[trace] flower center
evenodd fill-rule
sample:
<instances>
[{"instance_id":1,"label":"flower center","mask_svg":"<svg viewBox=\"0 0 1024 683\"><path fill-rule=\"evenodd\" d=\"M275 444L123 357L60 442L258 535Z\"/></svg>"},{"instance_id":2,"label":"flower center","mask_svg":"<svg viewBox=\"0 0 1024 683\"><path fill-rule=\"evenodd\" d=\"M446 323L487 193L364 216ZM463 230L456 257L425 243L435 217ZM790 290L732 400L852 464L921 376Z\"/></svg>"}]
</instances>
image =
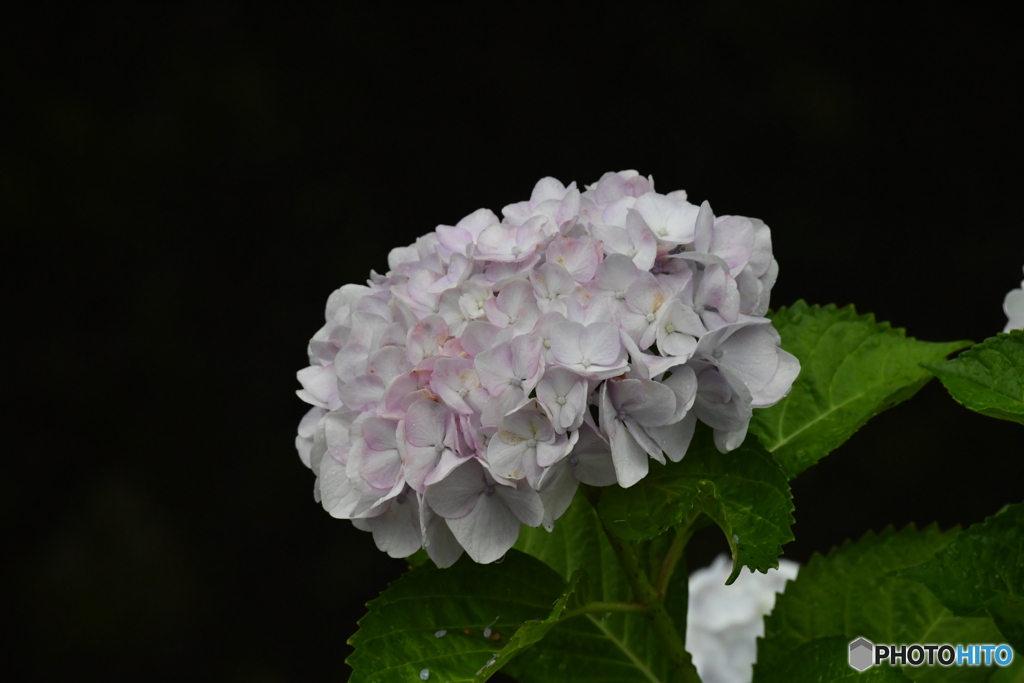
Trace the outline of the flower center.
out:
<instances>
[{"instance_id":1,"label":"flower center","mask_svg":"<svg viewBox=\"0 0 1024 683\"><path fill-rule=\"evenodd\" d=\"M585 367L589 367L591 365L591 361L588 357L584 357L580 362L581 366Z\"/></svg>"},{"instance_id":2,"label":"flower center","mask_svg":"<svg viewBox=\"0 0 1024 683\"><path fill-rule=\"evenodd\" d=\"M655 314L654 313L651 313L647 314L646 319L649 322L654 322L656 318Z\"/></svg>"},{"instance_id":3,"label":"flower center","mask_svg":"<svg viewBox=\"0 0 1024 683\"><path fill-rule=\"evenodd\" d=\"M458 393L460 397L464 397L468 394L468 390L464 387L459 389Z\"/></svg>"},{"instance_id":4,"label":"flower center","mask_svg":"<svg viewBox=\"0 0 1024 683\"><path fill-rule=\"evenodd\" d=\"M559 396L555 399L557 404L561 405L565 405L566 403L566 398L563 396Z\"/></svg>"},{"instance_id":5,"label":"flower center","mask_svg":"<svg viewBox=\"0 0 1024 683\"><path fill-rule=\"evenodd\" d=\"M675 332L675 328L673 324L669 323L670 324L666 325L665 330L667 333L671 334Z\"/></svg>"},{"instance_id":6,"label":"flower center","mask_svg":"<svg viewBox=\"0 0 1024 683\"><path fill-rule=\"evenodd\" d=\"M537 443L536 439L530 439L525 442L525 444L528 449L532 449L536 448L537 444Z\"/></svg>"},{"instance_id":7,"label":"flower center","mask_svg":"<svg viewBox=\"0 0 1024 683\"><path fill-rule=\"evenodd\" d=\"M723 355L724 353L722 349L716 349L712 352L712 356L717 359L720 359Z\"/></svg>"},{"instance_id":8,"label":"flower center","mask_svg":"<svg viewBox=\"0 0 1024 683\"><path fill-rule=\"evenodd\" d=\"M551 347L551 341L550 339L547 339L543 340L543 346L548 349L552 348Z\"/></svg>"}]
</instances>

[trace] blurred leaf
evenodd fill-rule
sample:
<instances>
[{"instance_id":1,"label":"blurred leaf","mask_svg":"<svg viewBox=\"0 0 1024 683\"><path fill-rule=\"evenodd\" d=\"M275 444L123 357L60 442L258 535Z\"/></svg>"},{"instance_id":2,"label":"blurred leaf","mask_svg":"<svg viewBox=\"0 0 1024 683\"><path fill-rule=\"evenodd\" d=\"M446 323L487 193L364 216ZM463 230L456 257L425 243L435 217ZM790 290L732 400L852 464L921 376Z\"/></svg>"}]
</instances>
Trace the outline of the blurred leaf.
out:
<instances>
[{"instance_id":1,"label":"blurred leaf","mask_svg":"<svg viewBox=\"0 0 1024 683\"><path fill-rule=\"evenodd\" d=\"M815 639L833 637L844 639L847 644L858 637L864 637L876 644L942 643L965 644L1000 642L1000 634L990 618L957 617L923 585L891 574L926 561L948 546L957 537L958 529L942 532L935 526L919 531L910 525L899 532L889 528L879 534L869 533L856 542L847 542L824 557L817 555L800 571L797 580L788 584L784 593L778 597L774 610L765 620L765 636L759 642L754 682L774 680L775 670L792 666L802 657L799 647ZM944 667L936 666L901 667L905 676L919 683L942 681L983 682L992 675L994 667ZM835 652L845 667L848 661L848 650Z\"/></svg>"},{"instance_id":2,"label":"blurred leaf","mask_svg":"<svg viewBox=\"0 0 1024 683\"><path fill-rule=\"evenodd\" d=\"M756 670L754 683L839 683L847 681L859 683L863 681L873 683L911 683L909 679L897 668L886 666L873 666L860 673L848 664L849 639L842 637L825 637L808 641L795 648L784 661L770 668L762 667Z\"/></svg>"},{"instance_id":3,"label":"blurred leaf","mask_svg":"<svg viewBox=\"0 0 1024 683\"><path fill-rule=\"evenodd\" d=\"M951 361L924 363L925 367L940 379L955 400L969 409L994 418L1013 421L1024 424L1024 330L1014 330L1009 333L1002 333L968 349Z\"/></svg>"},{"instance_id":4,"label":"blurred leaf","mask_svg":"<svg viewBox=\"0 0 1024 683\"><path fill-rule=\"evenodd\" d=\"M995 515L961 533L950 545L922 564L900 572L899 576L918 581L926 586L957 616L967 616L987 612L1016 652L1024 652L1024 504L1009 505Z\"/></svg>"},{"instance_id":5,"label":"blurred leaf","mask_svg":"<svg viewBox=\"0 0 1024 683\"><path fill-rule=\"evenodd\" d=\"M630 488L610 487L603 491L599 505L601 518L609 529L619 537L634 540L651 538L683 520L705 514L721 528L729 544L733 559L732 583L743 565L762 572L777 567L782 545L792 540L793 505L787 477L778 464L755 438L749 438L738 448L726 454L720 453L715 446L711 429L699 425L685 457L679 462L660 467L652 465L649 475Z\"/></svg>"},{"instance_id":6,"label":"blurred leaf","mask_svg":"<svg viewBox=\"0 0 1024 683\"><path fill-rule=\"evenodd\" d=\"M801 362L801 371L787 397L771 408L755 410L750 429L776 458L791 479L842 444L873 416L913 396L931 377L919 364L942 360L949 354L967 346L970 342L930 343L906 337L904 330L892 328L888 322L876 323L873 315L858 315L853 307L811 306L801 300L770 315L781 336L782 348L796 356Z\"/></svg>"}]
</instances>

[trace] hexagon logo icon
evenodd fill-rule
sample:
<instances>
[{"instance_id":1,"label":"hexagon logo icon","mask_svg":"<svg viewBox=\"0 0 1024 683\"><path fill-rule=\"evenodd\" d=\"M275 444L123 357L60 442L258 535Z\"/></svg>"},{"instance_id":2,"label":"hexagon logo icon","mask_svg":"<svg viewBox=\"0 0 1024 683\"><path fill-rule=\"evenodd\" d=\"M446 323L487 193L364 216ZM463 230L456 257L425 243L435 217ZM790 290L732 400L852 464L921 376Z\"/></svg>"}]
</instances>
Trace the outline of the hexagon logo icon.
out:
<instances>
[{"instance_id":1,"label":"hexagon logo icon","mask_svg":"<svg viewBox=\"0 0 1024 683\"><path fill-rule=\"evenodd\" d=\"M850 643L849 648L849 665L856 670L861 672L872 666L874 646L871 642L861 637Z\"/></svg>"}]
</instances>

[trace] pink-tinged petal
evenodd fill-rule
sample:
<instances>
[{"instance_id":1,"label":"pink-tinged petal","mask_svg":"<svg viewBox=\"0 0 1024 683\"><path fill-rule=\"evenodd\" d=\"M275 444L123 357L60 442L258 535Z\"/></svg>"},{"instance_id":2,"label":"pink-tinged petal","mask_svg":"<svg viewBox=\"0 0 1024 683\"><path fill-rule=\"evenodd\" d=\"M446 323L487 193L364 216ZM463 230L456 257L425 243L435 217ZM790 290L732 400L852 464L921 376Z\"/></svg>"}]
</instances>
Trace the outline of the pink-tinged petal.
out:
<instances>
[{"instance_id":1,"label":"pink-tinged petal","mask_svg":"<svg viewBox=\"0 0 1024 683\"><path fill-rule=\"evenodd\" d=\"M545 301L549 304L574 293L577 285L566 269L557 263L544 263L530 273L530 281L533 285L535 298L541 302Z\"/></svg>"},{"instance_id":2,"label":"pink-tinged petal","mask_svg":"<svg viewBox=\"0 0 1024 683\"><path fill-rule=\"evenodd\" d=\"M428 315L409 331L407 344L409 360L414 364L419 364L423 359L438 354L447 340L449 331L447 324L440 315Z\"/></svg>"},{"instance_id":3,"label":"pink-tinged petal","mask_svg":"<svg viewBox=\"0 0 1024 683\"><path fill-rule=\"evenodd\" d=\"M540 335L532 334L527 334L515 338L510 342L511 359L514 372L512 384L522 387L523 391L527 393L531 392L544 373L545 365L542 351L543 347Z\"/></svg>"},{"instance_id":4,"label":"pink-tinged petal","mask_svg":"<svg viewBox=\"0 0 1024 683\"><path fill-rule=\"evenodd\" d=\"M752 393L752 407L759 408L773 406L788 394L794 381L799 374L801 368L799 360L791 354L780 348L778 352L778 367L772 379L756 393Z\"/></svg>"},{"instance_id":5,"label":"pink-tinged petal","mask_svg":"<svg viewBox=\"0 0 1024 683\"><path fill-rule=\"evenodd\" d=\"M702 312L706 308L715 309L727 322L736 322L739 313L740 295L735 280L728 274L726 270L717 265L713 265L706 268L694 291L694 302L698 312Z\"/></svg>"},{"instance_id":6,"label":"pink-tinged petal","mask_svg":"<svg viewBox=\"0 0 1024 683\"><path fill-rule=\"evenodd\" d=\"M740 428L730 431L714 430L714 441L719 452L726 453L736 449L742 444L746 437L748 428L749 421L743 424Z\"/></svg>"},{"instance_id":7,"label":"pink-tinged petal","mask_svg":"<svg viewBox=\"0 0 1024 683\"><path fill-rule=\"evenodd\" d=\"M386 346L376 353L369 361L367 367L367 374L376 375L382 379L385 385L390 385L393 380L399 376L412 370L412 366L409 361L405 350L396 346Z\"/></svg>"},{"instance_id":8,"label":"pink-tinged petal","mask_svg":"<svg viewBox=\"0 0 1024 683\"><path fill-rule=\"evenodd\" d=\"M565 232L575 225L579 215L581 200L581 195L578 189L574 187L567 191L561 201L555 216L555 223L560 231Z\"/></svg>"},{"instance_id":9,"label":"pink-tinged petal","mask_svg":"<svg viewBox=\"0 0 1024 683\"><path fill-rule=\"evenodd\" d=\"M481 425L490 427L497 426L504 417L524 406L529 400L521 387L509 385L499 396L491 398L486 404L480 416Z\"/></svg>"},{"instance_id":10,"label":"pink-tinged petal","mask_svg":"<svg viewBox=\"0 0 1024 683\"><path fill-rule=\"evenodd\" d=\"M692 411L685 415L683 419L673 424L655 427L648 427L647 431L672 462L679 462L685 454L692 439L696 423L696 417Z\"/></svg>"},{"instance_id":11,"label":"pink-tinged petal","mask_svg":"<svg viewBox=\"0 0 1024 683\"><path fill-rule=\"evenodd\" d=\"M715 218L710 206L709 202L705 200L701 205L695 221L695 232L694 247L697 252L707 253L711 251L711 242L713 237L714 223Z\"/></svg>"},{"instance_id":12,"label":"pink-tinged petal","mask_svg":"<svg viewBox=\"0 0 1024 683\"><path fill-rule=\"evenodd\" d=\"M460 518L448 518L447 523L454 536L473 560L479 563L489 563L499 559L515 544L519 534L519 521L502 500L496 495L481 495L477 504L469 513Z\"/></svg>"},{"instance_id":13,"label":"pink-tinged petal","mask_svg":"<svg viewBox=\"0 0 1024 683\"><path fill-rule=\"evenodd\" d=\"M468 456L457 454L453 450L446 448L442 453L437 463L431 472L424 480L424 485L428 487L441 481L447 477L451 472L465 461Z\"/></svg>"},{"instance_id":14,"label":"pink-tinged petal","mask_svg":"<svg viewBox=\"0 0 1024 683\"><path fill-rule=\"evenodd\" d=\"M630 417L643 426L657 426L667 424L673 421L676 409L676 400L674 392L668 387L661 383L647 380L627 380L619 385L630 383L629 389L633 389L632 382L637 381L641 383L641 390L634 393L622 391L617 393L615 399L619 401L620 408L626 411Z\"/></svg>"},{"instance_id":15,"label":"pink-tinged petal","mask_svg":"<svg viewBox=\"0 0 1024 683\"><path fill-rule=\"evenodd\" d=\"M567 460L573 468L573 476L583 483L594 486L606 486L616 483L617 479L609 445L590 424L583 424L578 433L578 440L569 455Z\"/></svg>"},{"instance_id":16,"label":"pink-tinged petal","mask_svg":"<svg viewBox=\"0 0 1024 683\"><path fill-rule=\"evenodd\" d=\"M630 196L626 196L619 199L604 206L601 213L601 224L616 226L623 226L626 222L627 212L635 206L636 198Z\"/></svg>"},{"instance_id":17,"label":"pink-tinged petal","mask_svg":"<svg viewBox=\"0 0 1024 683\"><path fill-rule=\"evenodd\" d=\"M497 261L505 262L517 260L518 247L515 254L511 251L517 247L516 242L517 227L509 224L498 224L487 227L483 230L477 240L477 250L474 257L478 260Z\"/></svg>"},{"instance_id":18,"label":"pink-tinged petal","mask_svg":"<svg viewBox=\"0 0 1024 683\"><path fill-rule=\"evenodd\" d=\"M358 489L347 475L345 465L328 456L322 459L317 480L322 505L326 511L336 518L346 518L350 509L358 499Z\"/></svg>"},{"instance_id":19,"label":"pink-tinged petal","mask_svg":"<svg viewBox=\"0 0 1024 683\"><path fill-rule=\"evenodd\" d=\"M616 475L619 485L625 488L630 487L645 477L649 470L649 455L636 441L627 428L623 427L616 430L610 441L611 452Z\"/></svg>"},{"instance_id":20,"label":"pink-tinged petal","mask_svg":"<svg viewBox=\"0 0 1024 683\"><path fill-rule=\"evenodd\" d=\"M585 328L582 324L573 322L562 322L553 324L551 340L551 351L556 362L565 365L574 365L579 364L583 357L580 347L580 340Z\"/></svg>"},{"instance_id":21,"label":"pink-tinged petal","mask_svg":"<svg viewBox=\"0 0 1024 683\"><path fill-rule=\"evenodd\" d=\"M358 377L340 387L338 397L345 406L351 410L362 411L373 407L385 396L386 386L382 377L366 374Z\"/></svg>"},{"instance_id":22,"label":"pink-tinged petal","mask_svg":"<svg viewBox=\"0 0 1024 683\"><path fill-rule=\"evenodd\" d=\"M598 267L593 282L598 289L618 298L623 298L630 285L640 276L641 272L629 257L622 254L610 254Z\"/></svg>"},{"instance_id":23,"label":"pink-tinged petal","mask_svg":"<svg viewBox=\"0 0 1024 683\"><path fill-rule=\"evenodd\" d=\"M511 339L512 331L507 328L503 329L495 325L481 321L474 321L467 325L462 337L462 346L471 358L494 347L503 342Z\"/></svg>"},{"instance_id":24,"label":"pink-tinged petal","mask_svg":"<svg viewBox=\"0 0 1024 683\"><path fill-rule=\"evenodd\" d=\"M544 511L542 524L547 531L553 530L555 521L565 512L571 503L580 482L574 475L574 469L567 460L563 460L547 470L542 480L539 492Z\"/></svg>"},{"instance_id":25,"label":"pink-tinged petal","mask_svg":"<svg viewBox=\"0 0 1024 683\"><path fill-rule=\"evenodd\" d=\"M429 396L428 390L423 387L429 376L419 371L413 371L400 376L393 381L386 391L383 402L383 408L378 407L379 416L395 419L403 418L408 407L415 401Z\"/></svg>"},{"instance_id":26,"label":"pink-tinged petal","mask_svg":"<svg viewBox=\"0 0 1024 683\"><path fill-rule=\"evenodd\" d=\"M655 277L648 273L643 273L630 285L625 294L625 303L630 311L644 316L655 314L665 302L665 295L659 286ZM654 323L654 318L648 318L647 323Z\"/></svg>"},{"instance_id":27,"label":"pink-tinged petal","mask_svg":"<svg viewBox=\"0 0 1024 683\"><path fill-rule=\"evenodd\" d=\"M425 492L426 502L434 512L448 519L464 517L477 505L477 501L484 497L485 490L488 486L482 466L475 459L469 458L461 465L457 467L444 479L429 487Z\"/></svg>"},{"instance_id":28,"label":"pink-tinged petal","mask_svg":"<svg viewBox=\"0 0 1024 683\"><path fill-rule=\"evenodd\" d=\"M401 558L411 555L421 547L422 541L418 505L413 494L409 497L400 495L390 502L387 511L366 521L378 548L392 557Z\"/></svg>"},{"instance_id":29,"label":"pink-tinged petal","mask_svg":"<svg viewBox=\"0 0 1024 683\"><path fill-rule=\"evenodd\" d=\"M723 216L715 220L710 251L723 259L729 267L731 274L735 277L747 264L753 254L755 243L754 226L749 219L739 216Z\"/></svg>"},{"instance_id":30,"label":"pink-tinged petal","mask_svg":"<svg viewBox=\"0 0 1024 683\"><path fill-rule=\"evenodd\" d=\"M629 233L625 228L612 225L606 225L598 224L591 227L591 234L601 242L604 251L609 257L616 254L623 255L633 261L637 251L630 237Z\"/></svg>"},{"instance_id":31,"label":"pink-tinged petal","mask_svg":"<svg viewBox=\"0 0 1024 683\"><path fill-rule=\"evenodd\" d=\"M474 360L474 366L483 385L493 396L499 396L510 386L515 375L511 346L510 342L505 342L477 355Z\"/></svg>"},{"instance_id":32,"label":"pink-tinged petal","mask_svg":"<svg viewBox=\"0 0 1024 683\"><path fill-rule=\"evenodd\" d=\"M420 516L423 541L423 546L431 560L440 568L446 568L454 564L463 553L463 549L449 529L444 519L432 511L425 502L425 497L420 496Z\"/></svg>"},{"instance_id":33,"label":"pink-tinged petal","mask_svg":"<svg viewBox=\"0 0 1024 683\"><path fill-rule=\"evenodd\" d=\"M642 217L657 238L669 244L688 244L694 241L695 223L699 208L682 199L649 193L638 198L634 208Z\"/></svg>"},{"instance_id":34,"label":"pink-tinged petal","mask_svg":"<svg viewBox=\"0 0 1024 683\"><path fill-rule=\"evenodd\" d=\"M396 435L397 421L375 417L370 417L361 423L361 436L371 449L379 451L388 450L397 448L396 441Z\"/></svg>"},{"instance_id":35,"label":"pink-tinged petal","mask_svg":"<svg viewBox=\"0 0 1024 683\"><path fill-rule=\"evenodd\" d=\"M602 251L597 242L587 236L576 238L570 238L562 236L553 240L546 250L546 259L548 263L555 263L564 267L573 279L579 283L585 283L593 279L601 260Z\"/></svg>"},{"instance_id":36,"label":"pink-tinged petal","mask_svg":"<svg viewBox=\"0 0 1024 683\"><path fill-rule=\"evenodd\" d=\"M632 258L637 267L642 270L648 271L653 267L657 254L657 243L652 232L643 219L635 210L630 210L627 214L625 224L626 229L634 246Z\"/></svg>"},{"instance_id":37,"label":"pink-tinged petal","mask_svg":"<svg viewBox=\"0 0 1024 683\"><path fill-rule=\"evenodd\" d=\"M313 438L317 427L322 417L327 413L321 408L313 407L306 413L300 421L298 428L298 436L305 438Z\"/></svg>"},{"instance_id":38,"label":"pink-tinged petal","mask_svg":"<svg viewBox=\"0 0 1024 683\"><path fill-rule=\"evenodd\" d=\"M432 375L430 385L435 394L450 408L466 415L475 413L482 409L489 396L481 384L472 360L466 358L444 359L437 360Z\"/></svg>"},{"instance_id":39,"label":"pink-tinged petal","mask_svg":"<svg viewBox=\"0 0 1024 683\"><path fill-rule=\"evenodd\" d=\"M530 205L534 207L545 200L560 200L566 195L566 187L559 181L552 177L544 177L537 182L532 191L530 201Z\"/></svg>"},{"instance_id":40,"label":"pink-tinged petal","mask_svg":"<svg viewBox=\"0 0 1024 683\"><path fill-rule=\"evenodd\" d=\"M673 369L671 376L660 383L667 387L675 394L676 402L676 412L672 422L680 420L691 409L695 399L698 384L694 370L688 366L684 365Z\"/></svg>"},{"instance_id":41,"label":"pink-tinged petal","mask_svg":"<svg viewBox=\"0 0 1024 683\"><path fill-rule=\"evenodd\" d=\"M445 443L446 430L450 414L446 408L435 401L427 400L419 400L412 404L408 409L405 421L405 439L408 444L421 447L441 445Z\"/></svg>"},{"instance_id":42,"label":"pink-tinged petal","mask_svg":"<svg viewBox=\"0 0 1024 683\"><path fill-rule=\"evenodd\" d=\"M537 462L540 467L549 467L563 458L567 455L569 446L569 439L565 433L556 435L551 441L537 441L536 450L536 456Z\"/></svg>"},{"instance_id":43,"label":"pink-tinged petal","mask_svg":"<svg viewBox=\"0 0 1024 683\"><path fill-rule=\"evenodd\" d=\"M351 457L358 457L360 476L371 486L378 489L390 489L399 482L402 472L402 463L397 450L378 451L367 448L361 448L361 441L357 440Z\"/></svg>"},{"instance_id":44,"label":"pink-tinged petal","mask_svg":"<svg viewBox=\"0 0 1024 683\"><path fill-rule=\"evenodd\" d=\"M440 244L453 253L465 255L467 253L467 249L474 241L473 235L467 230L454 226L438 225L436 231Z\"/></svg>"},{"instance_id":45,"label":"pink-tinged petal","mask_svg":"<svg viewBox=\"0 0 1024 683\"><path fill-rule=\"evenodd\" d=\"M514 480L523 478L526 474L523 464L524 457L531 448L525 439L516 434L500 430L491 439L488 444L487 455L487 461L493 471L505 478Z\"/></svg>"},{"instance_id":46,"label":"pink-tinged petal","mask_svg":"<svg viewBox=\"0 0 1024 683\"><path fill-rule=\"evenodd\" d=\"M662 464L665 464L665 458L660 448L657 444L648 434L645 428L639 425L636 421L628 416L623 422L630 434L648 455Z\"/></svg>"},{"instance_id":47,"label":"pink-tinged petal","mask_svg":"<svg viewBox=\"0 0 1024 683\"><path fill-rule=\"evenodd\" d=\"M723 372L713 366L697 370L698 389L693 408L694 413L698 419L715 429L723 431L734 431L740 429L751 417L751 396L741 381L731 382Z\"/></svg>"},{"instance_id":48,"label":"pink-tinged petal","mask_svg":"<svg viewBox=\"0 0 1024 683\"><path fill-rule=\"evenodd\" d=\"M504 504L511 513L520 521L528 526L535 527L539 525L543 519L544 513L543 503L536 490L522 483L517 487L499 486L495 487L495 494Z\"/></svg>"},{"instance_id":49,"label":"pink-tinged petal","mask_svg":"<svg viewBox=\"0 0 1024 683\"><path fill-rule=\"evenodd\" d=\"M579 347L583 357L590 360L590 365L609 367L625 366L625 353L619 338L619 331L615 324L609 323L594 323L585 327L579 337Z\"/></svg>"},{"instance_id":50,"label":"pink-tinged petal","mask_svg":"<svg viewBox=\"0 0 1024 683\"><path fill-rule=\"evenodd\" d=\"M330 396L338 391L337 380L333 368L320 366L309 366L299 371L296 376L304 388L298 395L306 402L321 408L327 408Z\"/></svg>"}]
</instances>

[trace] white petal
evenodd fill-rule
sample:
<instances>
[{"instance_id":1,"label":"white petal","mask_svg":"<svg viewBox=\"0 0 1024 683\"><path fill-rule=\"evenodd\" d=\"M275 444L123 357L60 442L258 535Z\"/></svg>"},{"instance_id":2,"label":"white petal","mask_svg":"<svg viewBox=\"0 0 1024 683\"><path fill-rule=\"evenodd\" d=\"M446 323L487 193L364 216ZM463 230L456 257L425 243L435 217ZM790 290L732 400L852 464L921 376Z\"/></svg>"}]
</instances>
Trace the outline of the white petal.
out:
<instances>
[{"instance_id":1,"label":"white petal","mask_svg":"<svg viewBox=\"0 0 1024 683\"><path fill-rule=\"evenodd\" d=\"M514 545L518 537L520 522L497 495L481 495L478 503L469 514L457 519L447 519L447 523L454 536L472 559L479 563L489 563L499 559Z\"/></svg>"}]
</instances>

